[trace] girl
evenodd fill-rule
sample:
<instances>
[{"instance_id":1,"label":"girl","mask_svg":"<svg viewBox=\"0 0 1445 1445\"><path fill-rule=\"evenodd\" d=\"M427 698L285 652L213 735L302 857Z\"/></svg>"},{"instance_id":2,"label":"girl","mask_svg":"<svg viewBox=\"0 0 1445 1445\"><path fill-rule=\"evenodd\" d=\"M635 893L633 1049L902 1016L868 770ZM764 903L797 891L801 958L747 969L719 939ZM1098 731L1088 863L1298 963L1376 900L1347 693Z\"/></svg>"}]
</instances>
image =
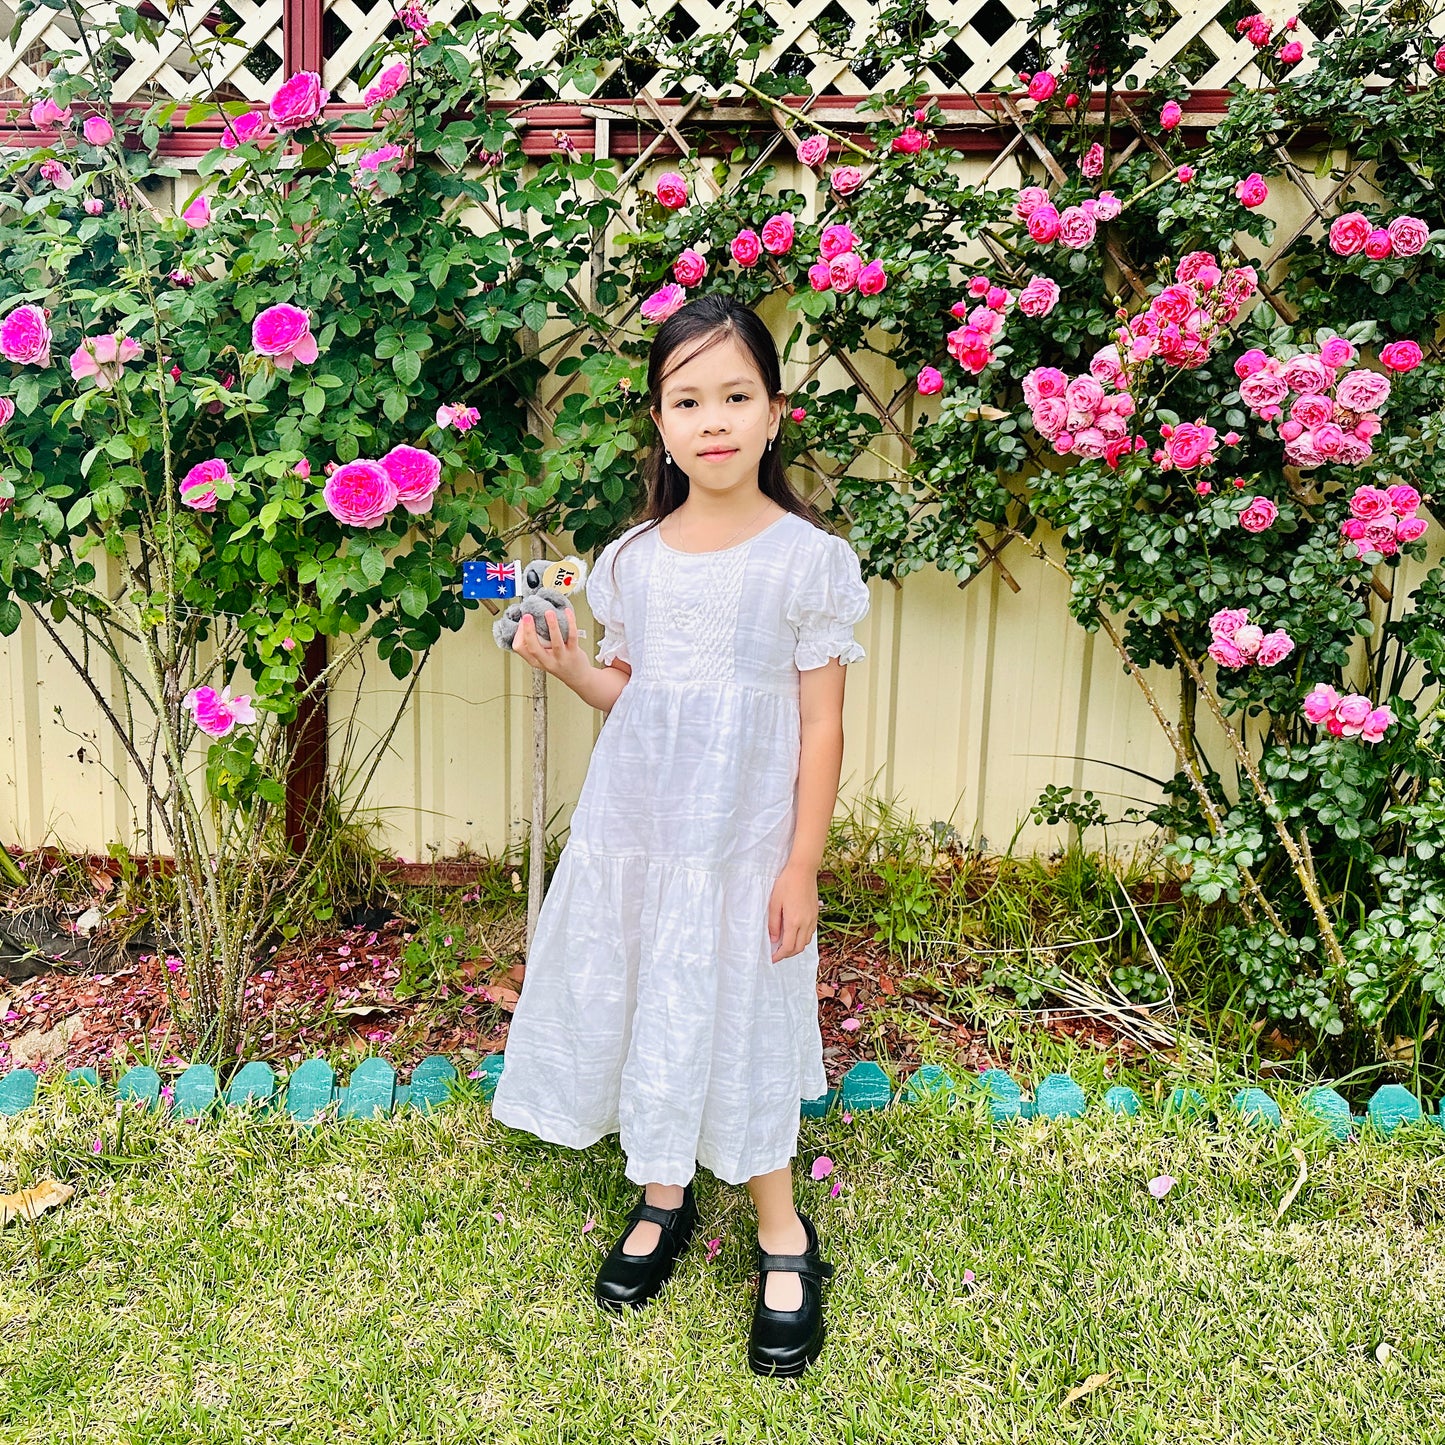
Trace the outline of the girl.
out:
<instances>
[{"instance_id":1,"label":"girl","mask_svg":"<svg viewBox=\"0 0 1445 1445\"><path fill-rule=\"evenodd\" d=\"M602 550L584 585L593 614L606 630L596 667L581 650L570 605L564 643L556 612L547 612L548 643L525 615L512 649L607 714L537 925L493 1103L497 1120L575 1149L618 1131L628 1178L646 1189L598 1274L594 1295L605 1308L641 1305L659 1291L698 1224L692 1180L699 1162L726 1184L746 1183L757 1210L759 1283L747 1357L757 1373L801 1374L823 1346L822 1282L832 1274L811 1221L795 1209L791 1162L797 1147L801 1101L827 1092L817 1011L817 877L836 800L843 746L844 665L865 655L852 630L870 607L857 556L788 485L777 446L784 400L774 339L753 311L725 295L704 295L662 323L650 351L647 389L660 439L645 462L649 514Z\"/></svg>"}]
</instances>

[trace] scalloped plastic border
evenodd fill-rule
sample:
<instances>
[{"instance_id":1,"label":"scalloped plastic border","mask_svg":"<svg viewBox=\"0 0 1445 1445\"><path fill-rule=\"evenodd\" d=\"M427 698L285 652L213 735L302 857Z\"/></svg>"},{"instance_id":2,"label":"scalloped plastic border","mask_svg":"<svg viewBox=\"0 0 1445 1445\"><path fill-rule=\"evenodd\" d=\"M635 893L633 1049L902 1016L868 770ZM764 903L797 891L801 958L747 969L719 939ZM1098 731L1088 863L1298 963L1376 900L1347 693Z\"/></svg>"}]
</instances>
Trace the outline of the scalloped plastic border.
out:
<instances>
[{"instance_id":1,"label":"scalloped plastic border","mask_svg":"<svg viewBox=\"0 0 1445 1445\"><path fill-rule=\"evenodd\" d=\"M337 1085L332 1067L322 1058L307 1059L291 1074L283 1090L269 1064L250 1061L239 1070L223 1093L213 1070L206 1064L191 1065L175 1082L168 1111L179 1119L199 1118L223 1108L282 1109L300 1122L314 1122L334 1105L337 1120L387 1116L411 1107L427 1112L446 1102L460 1073L447 1057L434 1055L415 1065L409 1085L398 1085L394 1068L377 1055L360 1061L346 1086ZM801 1117L826 1117L835 1106L849 1112L878 1110L946 1093L950 1108L967 1096L986 1099L995 1125L1026 1118L1070 1119L1082 1117L1090 1108L1083 1088L1066 1073L1050 1074L1040 1082L1031 1101L1005 1069L989 1069L961 1088L941 1066L920 1066L896 1089L878 1062L857 1062L837 1085L819 1098L800 1101ZM1353 1115L1348 1102L1332 1088L1316 1086L1301 1098L1299 1107L1343 1141L1367 1125L1386 1138L1401 1126L1423 1121L1445 1129L1445 1107L1432 1114L1402 1085L1387 1083L1374 1092L1363 1115ZM1280 1106L1259 1087L1245 1087L1233 1094L1229 1110L1259 1130L1275 1130L1283 1125ZM116 1098L140 1100L144 1109L166 1110L160 1077L151 1066L133 1067L115 1083ZM33 1071L20 1068L0 1079L0 1115L14 1116L34 1104L39 1080ZM1193 1088L1178 1087L1164 1101L1163 1118L1214 1118L1203 1095ZM1134 1090L1117 1084L1104 1094L1101 1108L1110 1113L1137 1117L1144 1106ZM484 1098L490 1100L502 1072L504 1054L487 1055L475 1072ZM95 1068L70 1069L65 1081L73 1086L102 1087Z\"/></svg>"}]
</instances>

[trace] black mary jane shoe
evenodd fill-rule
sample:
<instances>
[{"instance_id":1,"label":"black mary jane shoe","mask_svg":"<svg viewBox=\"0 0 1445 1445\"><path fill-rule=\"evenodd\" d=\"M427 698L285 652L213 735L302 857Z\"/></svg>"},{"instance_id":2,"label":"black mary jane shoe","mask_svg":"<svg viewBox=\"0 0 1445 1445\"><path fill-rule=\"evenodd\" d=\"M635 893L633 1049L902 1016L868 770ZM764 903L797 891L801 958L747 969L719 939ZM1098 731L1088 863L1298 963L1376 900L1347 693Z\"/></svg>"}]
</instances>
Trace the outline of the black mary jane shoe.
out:
<instances>
[{"instance_id":1,"label":"black mary jane shoe","mask_svg":"<svg viewBox=\"0 0 1445 1445\"><path fill-rule=\"evenodd\" d=\"M648 1204L644 1195L627 1216L628 1223L599 1268L594 1289L595 1298L602 1307L615 1311L643 1305L659 1292L671 1274L677 1259L690 1240L698 1225L698 1211L692 1183L685 1185L683 1204L670 1210ZM636 1222L649 1221L660 1225L660 1240L651 1253L640 1255L623 1252L623 1245Z\"/></svg>"},{"instance_id":2,"label":"black mary jane shoe","mask_svg":"<svg viewBox=\"0 0 1445 1445\"><path fill-rule=\"evenodd\" d=\"M834 1266L822 1258L817 1233L807 1214L797 1211L807 1233L808 1246L802 1255L771 1254L757 1246L759 1279L748 1349L748 1362L755 1373L780 1376L798 1376L812 1364L822 1349L825 1333L822 1305L823 1282L833 1276ZM804 1304L796 1311L778 1311L765 1306L765 1292L768 1272L796 1272L800 1277Z\"/></svg>"}]
</instances>

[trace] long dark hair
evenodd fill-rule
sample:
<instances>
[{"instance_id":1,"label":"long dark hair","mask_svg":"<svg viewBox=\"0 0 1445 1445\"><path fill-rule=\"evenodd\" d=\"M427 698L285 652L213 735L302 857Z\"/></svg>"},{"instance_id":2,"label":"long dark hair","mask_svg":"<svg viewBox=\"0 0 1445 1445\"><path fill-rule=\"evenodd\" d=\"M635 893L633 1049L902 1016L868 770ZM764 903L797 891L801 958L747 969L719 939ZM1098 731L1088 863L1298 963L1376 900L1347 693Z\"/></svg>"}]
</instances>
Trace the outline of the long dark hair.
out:
<instances>
[{"instance_id":1,"label":"long dark hair","mask_svg":"<svg viewBox=\"0 0 1445 1445\"><path fill-rule=\"evenodd\" d=\"M659 327L650 350L647 381L649 406L660 410L663 382L672 372L727 336L735 336L751 355L771 400L783 395L779 357L771 332L753 310L728 294L712 293L695 298L670 316ZM656 527L688 498L690 484L684 471L668 459L659 433L643 458L642 473L647 489L647 502L641 518L646 524L614 554L613 565L625 546ZM785 509L826 530L824 519L817 509L794 492L785 473L779 443L765 450L759 469L759 490Z\"/></svg>"}]
</instances>

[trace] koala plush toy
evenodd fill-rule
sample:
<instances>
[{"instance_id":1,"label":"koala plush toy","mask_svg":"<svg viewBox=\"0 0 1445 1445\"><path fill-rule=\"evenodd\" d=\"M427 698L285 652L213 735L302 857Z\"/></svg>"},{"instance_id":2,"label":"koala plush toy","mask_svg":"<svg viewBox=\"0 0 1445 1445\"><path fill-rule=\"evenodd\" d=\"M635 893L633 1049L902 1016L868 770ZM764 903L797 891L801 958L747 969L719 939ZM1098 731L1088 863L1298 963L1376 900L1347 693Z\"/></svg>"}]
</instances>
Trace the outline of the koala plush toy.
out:
<instances>
[{"instance_id":1,"label":"koala plush toy","mask_svg":"<svg viewBox=\"0 0 1445 1445\"><path fill-rule=\"evenodd\" d=\"M574 554L555 561L540 559L517 564L517 598L494 620L493 633L497 646L510 651L524 612L532 614L538 636L544 641L550 640L545 611L550 608L555 611L564 642L568 639L565 609L581 591L588 572L588 565Z\"/></svg>"}]
</instances>

